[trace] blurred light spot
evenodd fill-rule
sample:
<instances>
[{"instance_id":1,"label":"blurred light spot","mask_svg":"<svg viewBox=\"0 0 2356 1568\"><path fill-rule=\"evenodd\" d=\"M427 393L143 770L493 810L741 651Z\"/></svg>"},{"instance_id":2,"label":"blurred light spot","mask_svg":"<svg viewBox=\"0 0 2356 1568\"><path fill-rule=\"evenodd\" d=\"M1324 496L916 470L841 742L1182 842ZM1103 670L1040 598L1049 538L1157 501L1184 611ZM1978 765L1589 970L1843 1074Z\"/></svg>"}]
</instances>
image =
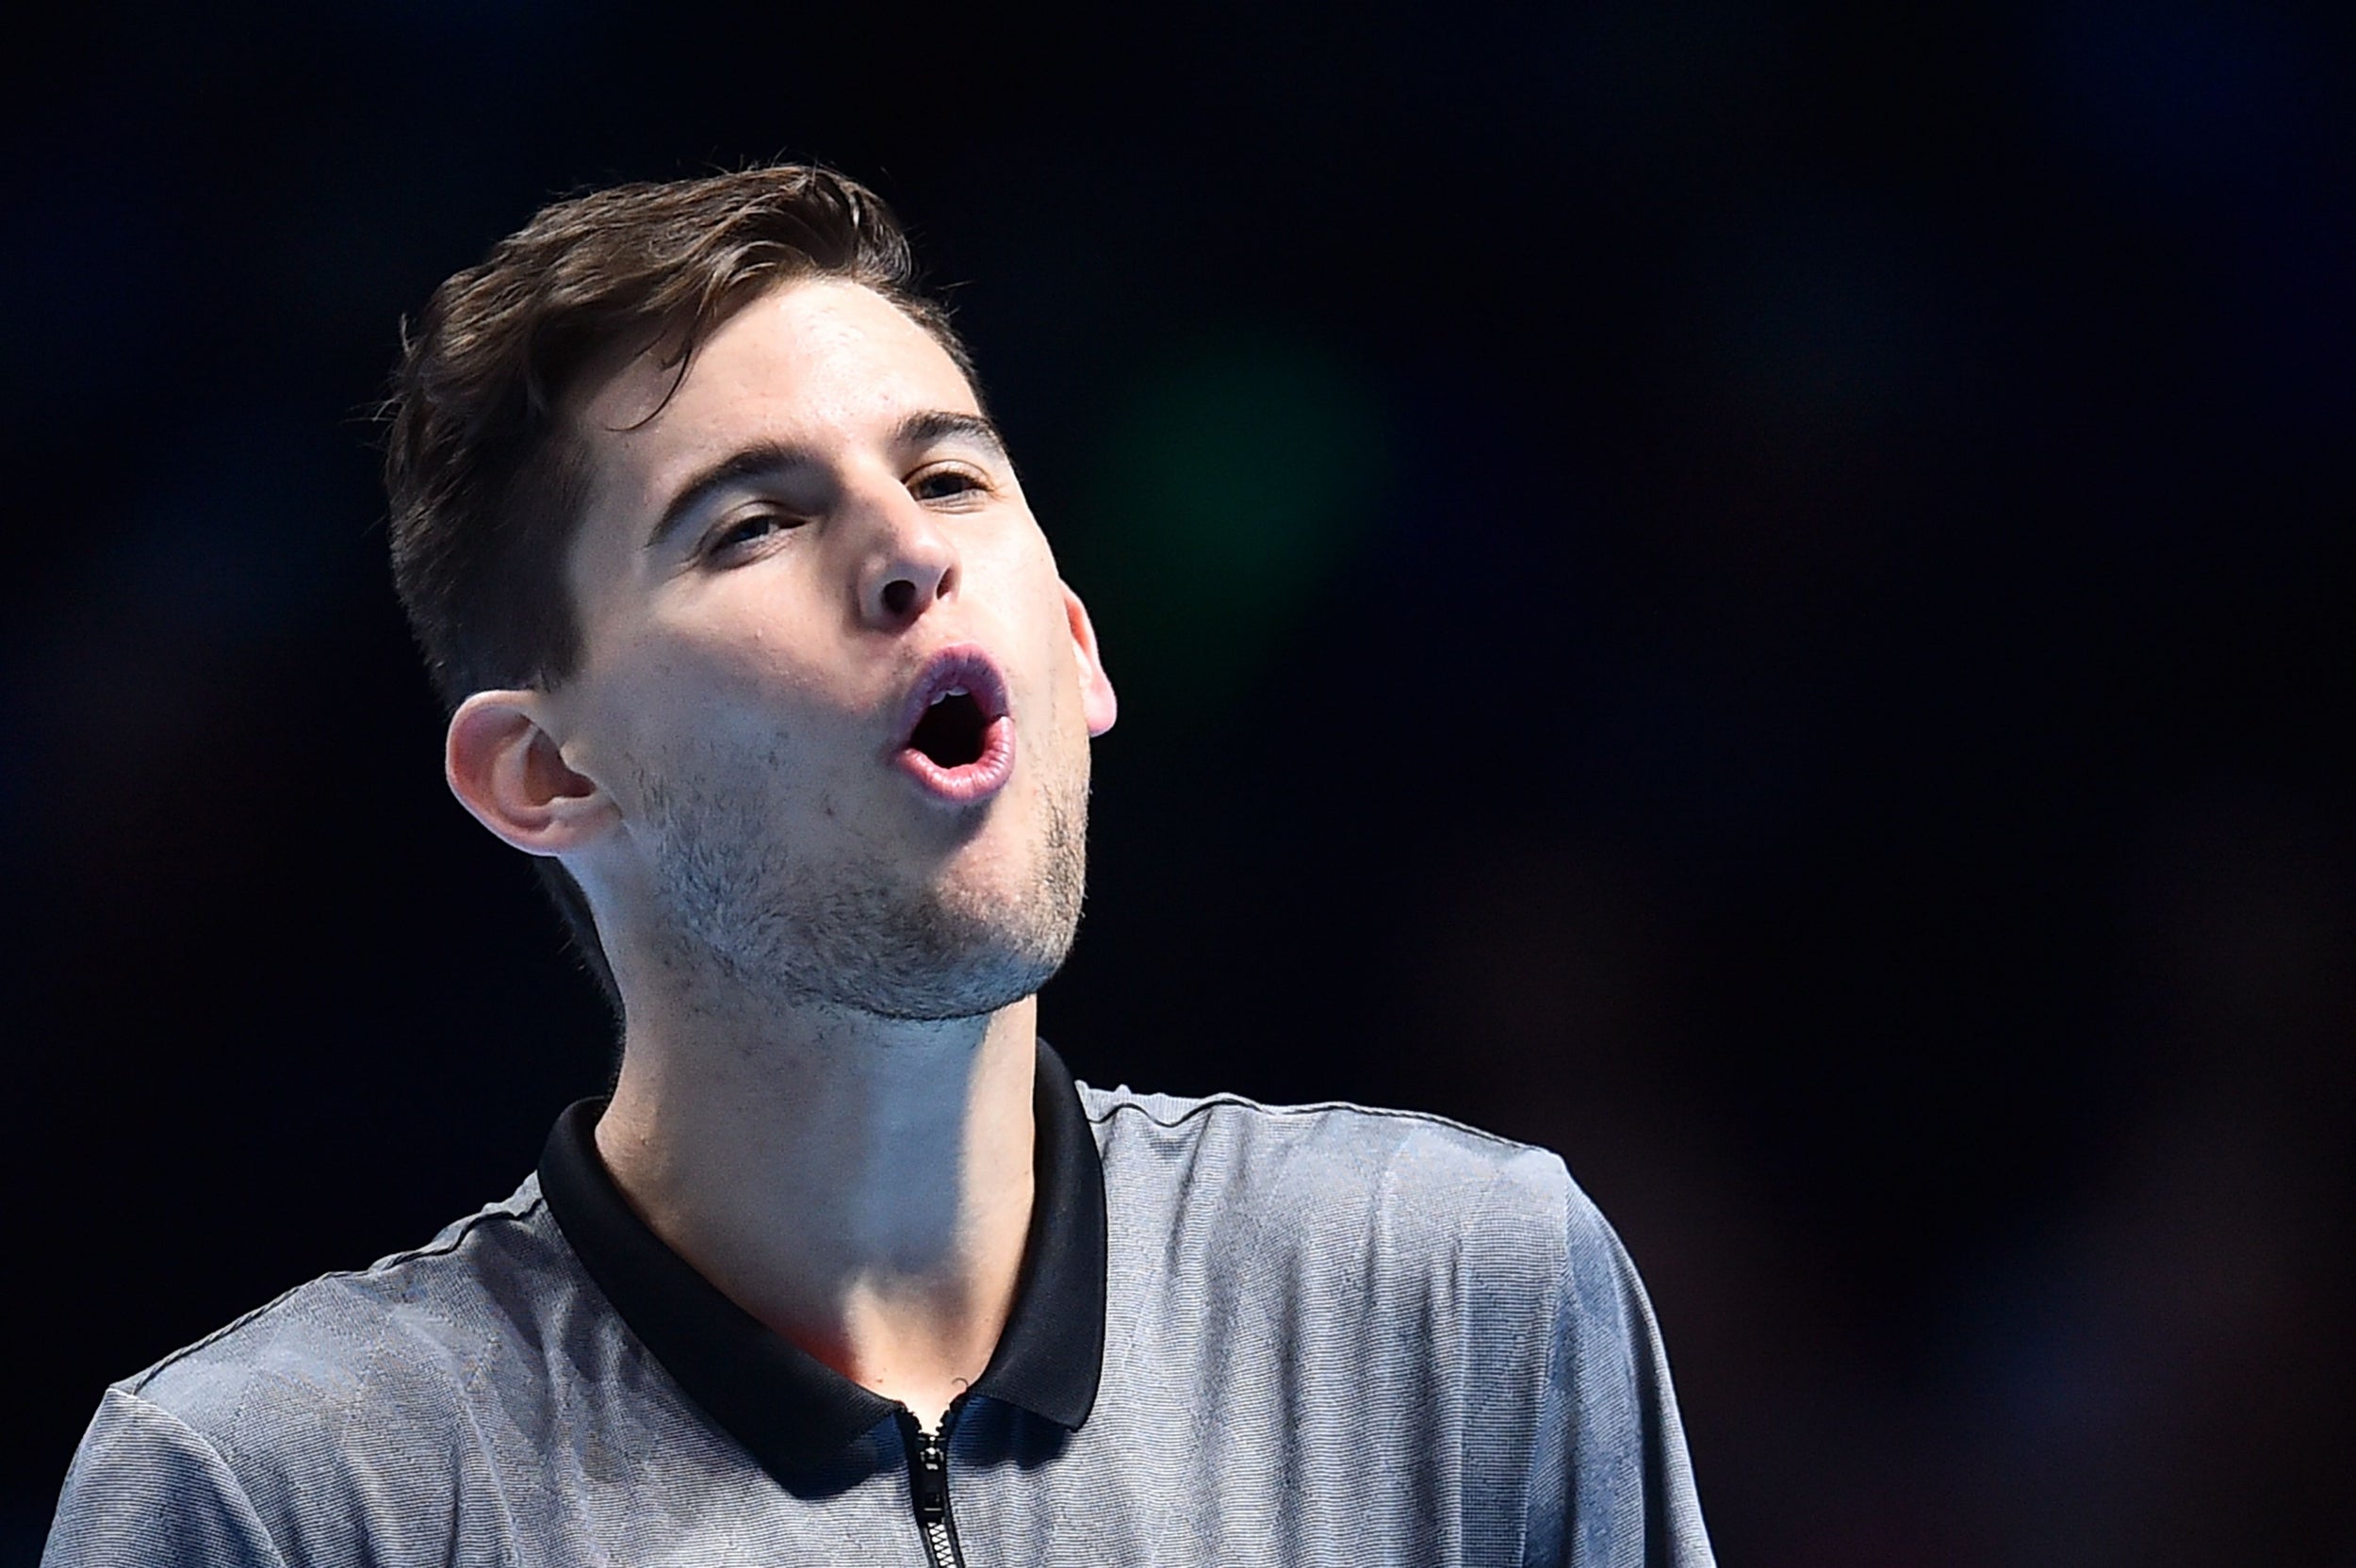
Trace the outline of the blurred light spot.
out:
<instances>
[{"instance_id":1,"label":"blurred light spot","mask_svg":"<svg viewBox=\"0 0 2356 1568\"><path fill-rule=\"evenodd\" d=\"M2278 19L2246 7L2163 2L2155 5L2076 5L2057 9L2049 21L2049 63L2057 109L2071 136L2118 172L2155 191L2178 199L2271 188L2291 142L2301 102L2294 61L2299 48Z\"/></svg>"},{"instance_id":2,"label":"blurred light spot","mask_svg":"<svg viewBox=\"0 0 2356 1568\"><path fill-rule=\"evenodd\" d=\"M1201 700L1217 700L1248 676L1358 547L1385 503L1391 467L1382 408L1371 391L1334 362L1307 349L1254 340L1229 340L1201 348L1142 383L1115 420L1088 508L1093 573L1088 585L1105 627L1116 674Z\"/></svg>"},{"instance_id":3,"label":"blurred light spot","mask_svg":"<svg viewBox=\"0 0 2356 1568\"><path fill-rule=\"evenodd\" d=\"M1821 437L1882 431L1940 400L1963 369L1937 317L1945 282L1934 258L1913 252L1867 215L1797 197L1769 210L1737 216L1703 237L1687 255L1690 355L1700 380L1731 399L1738 413L1769 438Z\"/></svg>"}]
</instances>

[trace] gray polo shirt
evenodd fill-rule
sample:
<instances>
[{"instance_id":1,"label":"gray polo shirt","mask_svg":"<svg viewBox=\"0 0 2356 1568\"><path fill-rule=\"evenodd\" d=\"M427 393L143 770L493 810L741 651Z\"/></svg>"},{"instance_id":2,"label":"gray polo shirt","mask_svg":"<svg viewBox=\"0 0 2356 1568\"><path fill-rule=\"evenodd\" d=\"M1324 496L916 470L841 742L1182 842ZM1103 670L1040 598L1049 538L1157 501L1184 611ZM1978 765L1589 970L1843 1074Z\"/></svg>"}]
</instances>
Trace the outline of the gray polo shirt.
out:
<instances>
[{"instance_id":1,"label":"gray polo shirt","mask_svg":"<svg viewBox=\"0 0 2356 1568\"><path fill-rule=\"evenodd\" d=\"M107 1392L71 1468L44 1564L930 1564L944 1550L986 1565L1494 1564L1710 1564L1659 1333L1632 1266L1610 1229L1554 1156L1434 1119L1337 1104L1279 1109L1231 1097L1186 1100L1081 1086L1043 1046L1038 1077L1038 1200L1015 1306L997 1352L934 1447L902 1408L825 1368L728 1302L635 1219L593 1152L594 1102L562 1118L532 1179L420 1249L308 1283Z\"/></svg>"}]
</instances>

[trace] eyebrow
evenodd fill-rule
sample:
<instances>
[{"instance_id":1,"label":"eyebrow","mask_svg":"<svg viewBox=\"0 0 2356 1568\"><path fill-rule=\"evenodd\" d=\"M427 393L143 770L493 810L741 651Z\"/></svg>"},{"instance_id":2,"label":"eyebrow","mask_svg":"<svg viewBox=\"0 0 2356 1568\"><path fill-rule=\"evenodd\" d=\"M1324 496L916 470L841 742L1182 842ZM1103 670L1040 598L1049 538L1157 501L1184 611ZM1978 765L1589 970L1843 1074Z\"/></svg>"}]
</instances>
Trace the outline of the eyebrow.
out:
<instances>
[{"instance_id":1,"label":"eyebrow","mask_svg":"<svg viewBox=\"0 0 2356 1568\"><path fill-rule=\"evenodd\" d=\"M647 549L659 547L688 516L717 492L756 480L778 477L817 466L815 457L801 448L775 441L759 441L739 449L695 473L663 509L645 545ZM892 433L890 445L898 449L960 440L978 446L1000 463L1011 463L1003 436L986 415L929 409L908 416Z\"/></svg>"},{"instance_id":2,"label":"eyebrow","mask_svg":"<svg viewBox=\"0 0 2356 1568\"><path fill-rule=\"evenodd\" d=\"M987 415L948 411L923 411L904 419L894 434L894 446L904 447L926 446L944 441L963 440L981 447L1001 462L1011 461L1002 434Z\"/></svg>"}]
</instances>

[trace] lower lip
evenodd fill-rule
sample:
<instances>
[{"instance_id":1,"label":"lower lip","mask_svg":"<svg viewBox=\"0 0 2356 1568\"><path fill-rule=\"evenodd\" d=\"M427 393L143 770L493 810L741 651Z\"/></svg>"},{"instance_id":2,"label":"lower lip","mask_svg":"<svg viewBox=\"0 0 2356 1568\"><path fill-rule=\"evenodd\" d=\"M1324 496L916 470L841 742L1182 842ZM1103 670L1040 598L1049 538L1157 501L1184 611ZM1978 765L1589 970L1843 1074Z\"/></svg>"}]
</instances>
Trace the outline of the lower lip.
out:
<instances>
[{"instance_id":1,"label":"lower lip","mask_svg":"<svg viewBox=\"0 0 2356 1568\"><path fill-rule=\"evenodd\" d=\"M1010 779L1015 757L1014 727L1009 716L1001 715L989 723L984 731L982 753L974 761L947 768L912 747L903 747L894 755L897 764L933 797L945 804L962 806L987 800L1001 791Z\"/></svg>"}]
</instances>

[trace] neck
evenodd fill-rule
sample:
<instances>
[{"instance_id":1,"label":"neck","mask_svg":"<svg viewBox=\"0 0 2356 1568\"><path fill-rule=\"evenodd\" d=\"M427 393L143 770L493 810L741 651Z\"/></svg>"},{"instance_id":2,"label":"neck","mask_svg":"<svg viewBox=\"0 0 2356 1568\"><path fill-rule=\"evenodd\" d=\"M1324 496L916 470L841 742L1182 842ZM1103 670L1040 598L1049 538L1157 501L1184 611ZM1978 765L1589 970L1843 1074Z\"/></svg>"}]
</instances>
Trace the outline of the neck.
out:
<instances>
[{"instance_id":1,"label":"neck","mask_svg":"<svg viewBox=\"0 0 2356 1568\"><path fill-rule=\"evenodd\" d=\"M809 1353L858 1382L906 1404L929 1427L989 1361L1010 1312L1033 1202L1035 1002L1029 998L984 1018L919 1023L805 1007L763 1014L755 1026L722 1028L712 1013L630 1009L620 1081L597 1134L598 1152L630 1204L665 1243L735 1302Z\"/></svg>"}]
</instances>

